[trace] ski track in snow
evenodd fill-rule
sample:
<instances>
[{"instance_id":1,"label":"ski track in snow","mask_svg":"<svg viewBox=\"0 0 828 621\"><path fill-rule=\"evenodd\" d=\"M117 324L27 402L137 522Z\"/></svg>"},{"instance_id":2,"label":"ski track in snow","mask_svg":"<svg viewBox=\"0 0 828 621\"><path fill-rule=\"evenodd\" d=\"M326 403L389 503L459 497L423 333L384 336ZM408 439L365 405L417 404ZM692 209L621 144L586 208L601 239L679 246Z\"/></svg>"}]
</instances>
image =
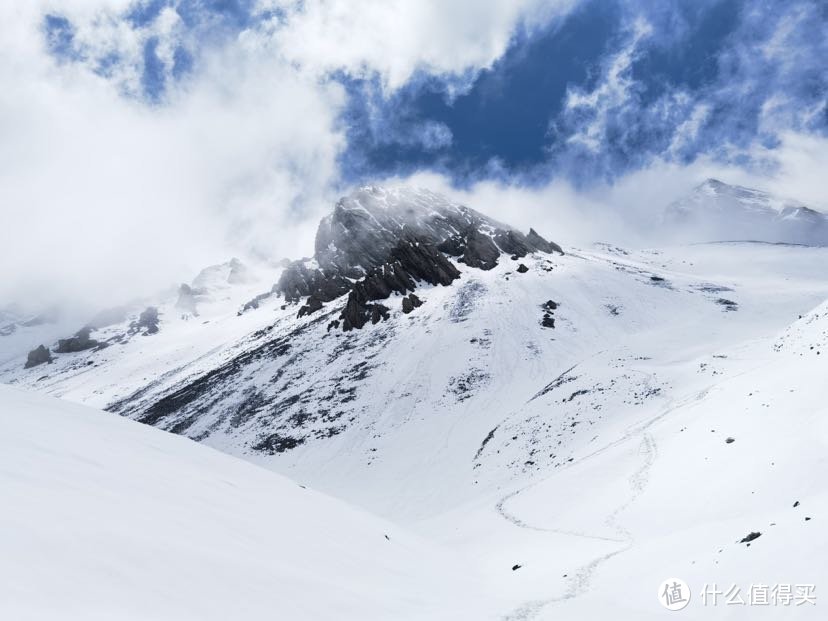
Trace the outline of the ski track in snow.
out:
<instances>
[{"instance_id":1,"label":"ski track in snow","mask_svg":"<svg viewBox=\"0 0 828 621\"><path fill-rule=\"evenodd\" d=\"M646 489L649 473L658 455L657 442L647 430L676 410L703 399L720 381L677 402L673 401L659 414L643 423L631 425L621 437L563 467L562 471L602 454L611 449L635 440L639 440L639 454L644 457L641 465L627 479L631 493L623 503L612 510L604 520L604 524L615 529L622 538L612 538L575 531L534 526L508 511L505 505L514 498L550 478L546 477L509 493L498 501L495 507L500 516L517 527L536 531L624 544L621 548L600 556L579 567L569 579L567 589L562 595L541 600L528 601L503 617L503 621L526 621L536 618L547 606L577 597L588 590L594 573L603 563L631 549L636 543L631 533L618 523L618 518Z\"/></svg>"}]
</instances>

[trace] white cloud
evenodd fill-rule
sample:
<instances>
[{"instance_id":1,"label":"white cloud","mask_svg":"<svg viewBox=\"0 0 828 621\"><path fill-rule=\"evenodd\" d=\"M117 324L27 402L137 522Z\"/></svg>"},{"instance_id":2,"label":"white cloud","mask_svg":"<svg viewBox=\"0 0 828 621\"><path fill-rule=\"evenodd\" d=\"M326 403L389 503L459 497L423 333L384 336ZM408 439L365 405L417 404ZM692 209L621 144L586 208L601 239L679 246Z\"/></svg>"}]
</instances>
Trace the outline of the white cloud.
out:
<instances>
[{"instance_id":1,"label":"white cloud","mask_svg":"<svg viewBox=\"0 0 828 621\"><path fill-rule=\"evenodd\" d=\"M189 277L204 265L254 248L277 258L307 251L319 213L330 205L343 138L337 126L337 114L344 100L340 87L296 72L291 66L240 45L205 55L198 75L163 106L151 106L124 96L111 82L74 63L56 64L44 51L39 7L0 8L0 56L16 60L0 65L0 199L3 225L0 229L0 262L5 268L0 284L0 301L44 302L75 295L98 304L115 303Z\"/></svg>"},{"instance_id":2,"label":"white cloud","mask_svg":"<svg viewBox=\"0 0 828 621\"><path fill-rule=\"evenodd\" d=\"M578 143L595 152L599 151L604 140L610 118L613 113L627 104L632 96L632 89L636 85L630 71L637 54L640 43L652 33L652 27L646 20L639 18L633 23L627 44L608 60L600 83L592 91L585 91L575 88L569 89L565 102L567 112L580 116L586 114L586 121L568 138L569 142Z\"/></svg>"},{"instance_id":3,"label":"white cloud","mask_svg":"<svg viewBox=\"0 0 828 621\"><path fill-rule=\"evenodd\" d=\"M575 4L574 0L405 0L305 0L287 19L287 26L277 32L282 54L318 75L341 69L358 76L378 74L384 86L392 90L402 85L419 69L433 74L456 74L488 67L504 53L517 26L536 27L567 11Z\"/></svg>"}]
</instances>

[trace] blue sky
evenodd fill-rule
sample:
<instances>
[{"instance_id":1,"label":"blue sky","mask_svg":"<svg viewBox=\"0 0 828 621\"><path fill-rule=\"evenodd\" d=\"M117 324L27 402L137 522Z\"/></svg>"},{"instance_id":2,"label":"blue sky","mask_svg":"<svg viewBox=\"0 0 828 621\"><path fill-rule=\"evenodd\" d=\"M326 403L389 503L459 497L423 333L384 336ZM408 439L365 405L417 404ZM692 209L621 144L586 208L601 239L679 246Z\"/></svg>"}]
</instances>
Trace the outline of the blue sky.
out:
<instances>
[{"instance_id":1,"label":"blue sky","mask_svg":"<svg viewBox=\"0 0 828 621\"><path fill-rule=\"evenodd\" d=\"M824 136L828 127L828 67L828 2L801 0L782 3L757 0L583 0L539 25L516 22L508 34L508 45L489 66L471 66L448 72L417 66L404 82L388 89L380 69L330 66L322 77L345 88L346 102L335 115L347 141L338 158L340 179L348 183L425 170L439 171L461 187L489 177L539 184L560 175L579 185L603 182L649 164L656 157L689 163L701 155L753 167L768 166L767 157L757 160L749 151L756 143L773 150L781 131L796 130ZM72 18L58 13L43 15L42 33L55 60L88 64L105 76L120 62L134 62L140 75L139 88L124 94L142 100L147 106L162 106L172 90L188 88L203 55L267 24L289 29L294 14L302 12L302 2L266 9L251 0L150 0L130 3L119 15L134 30L150 29L165 9L175 11L181 20L169 63L159 58L159 36L146 36L139 59L120 58L115 50L86 51L76 40ZM420 45L429 46L427 33Z\"/></svg>"}]
</instances>

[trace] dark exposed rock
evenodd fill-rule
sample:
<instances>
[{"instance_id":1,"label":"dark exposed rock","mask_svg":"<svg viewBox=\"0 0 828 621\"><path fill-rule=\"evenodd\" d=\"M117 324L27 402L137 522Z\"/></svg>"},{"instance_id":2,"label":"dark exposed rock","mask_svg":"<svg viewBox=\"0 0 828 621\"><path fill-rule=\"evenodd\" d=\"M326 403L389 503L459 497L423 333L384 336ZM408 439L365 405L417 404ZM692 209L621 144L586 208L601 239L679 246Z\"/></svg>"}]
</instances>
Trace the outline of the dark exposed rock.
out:
<instances>
[{"instance_id":1,"label":"dark exposed rock","mask_svg":"<svg viewBox=\"0 0 828 621\"><path fill-rule=\"evenodd\" d=\"M343 331L347 332L353 329L360 329L369 321L374 324L389 317L390 309L381 304L369 303L369 299L366 297L365 288L358 286L362 283L357 283L357 285L350 293L347 300L346 305L341 314L342 324Z\"/></svg>"},{"instance_id":2,"label":"dark exposed rock","mask_svg":"<svg viewBox=\"0 0 828 621\"><path fill-rule=\"evenodd\" d=\"M468 266L486 270L493 269L497 264L497 260L500 254L498 248L489 236L473 229L467 236L467 244L461 260Z\"/></svg>"},{"instance_id":3,"label":"dark exposed rock","mask_svg":"<svg viewBox=\"0 0 828 621\"><path fill-rule=\"evenodd\" d=\"M392 262L373 269L361 280L354 284L354 287L360 287L363 291L366 300L372 300L385 299L393 293L404 293L415 288L416 284L412 277L399 261Z\"/></svg>"},{"instance_id":4,"label":"dark exposed rock","mask_svg":"<svg viewBox=\"0 0 828 621\"><path fill-rule=\"evenodd\" d=\"M372 319L380 320L389 315L384 306L373 308L371 303L398 294L404 296L415 289L418 282L447 286L461 275L447 255L456 257L470 267L487 270L495 267L502 250L518 258L536 251L550 252L562 250L532 231L526 236L465 207L459 206L431 193L407 190L389 191L368 186L339 201L332 213L321 221L316 236L314 262L309 259L291 262L287 267L273 290L284 295L287 302L295 302L307 297L307 302L299 311L300 317L322 309L323 304L348 293L348 299L341 315L343 331L359 328ZM404 312L411 312L416 305L410 298L403 303Z\"/></svg>"},{"instance_id":5,"label":"dark exposed rock","mask_svg":"<svg viewBox=\"0 0 828 621\"><path fill-rule=\"evenodd\" d=\"M546 328L555 328L555 322L554 318L549 314L544 314L542 321L542 326Z\"/></svg>"},{"instance_id":6,"label":"dark exposed rock","mask_svg":"<svg viewBox=\"0 0 828 621\"><path fill-rule=\"evenodd\" d=\"M407 314L411 312L416 308L422 305L422 301L413 293L408 296L402 299L402 309L403 313Z\"/></svg>"},{"instance_id":7,"label":"dark exposed rock","mask_svg":"<svg viewBox=\"0 0 828 621\"><path fill-rule=\"evenodd\" d=\"M512 566L512 571L516 571L518 569L522 567L522 565L518 564L516 564Z\"/></svg>"},{"instance_id":8,"label":"dark exposed rock","mask_svg":"<svg viewBox=\"0 0 828 621\"><path fill-rule=\"evenodd\" d=\"M98 341L90 338L91 328L86 327L78 331L75 336L65 339L59 339L57 347L55 351L58 353L73 353L82 351L93 348L99 345Z\"/></svg>"},{"instance_id":9,"label":"dark exposed rock","mask_svg":"<svg viewBox=\"0 0 828 621\"><path fill-rule=\"evenodd\" d=\"M523 234L513 230L509 230L497 229L493 237L494 241L501 251L514 257L521 258L534 251L535 249L532 245L528 243L527 238Z\"/></svg>"},{"instance_id":10,"label":"dark exposed rock","mask_svg":"<svg viewBox=\"0 0 828 621\"><path fill-rule=\"evenodd\" d=\"M149 335L157 333L159 330L159 316L157 308L150 306L140 313L138 319L131 324L131 329L136 332L143 330L144 335Z\"/></svg>"},{"instance_id":11,"label":"dark exposed rock","mask_svg":"<svg viewBox=\"0 0 828 621\"><path fill-rule=\"evenodd\" d=\"M563 250L558 244L546 240L537 233L534 229L530 228L529 234L526 237L526 242L534 248L542 252L551 253L556 252L562 255L564 254Z\"/></svg>"},{"instance_id":12,"label":"dark exposed rock","mask_svg":"<svg viewBox=\"0 0 828 621\"><path fill-rule=\"evenodd\" d=\"M438 250L450 256L459 257L463 255L466 245L465 238L461 235L453 235L437 245Z\"/></svg>"},{"instance_id":13,"label":"dark exposed rock","mask_svg":"<svg viewBox=\"0 0 828 621\"><path fill-rule=\"evenodd\" d=\"M282 435L277 433L273 433L252 446L254 450L266 452L270 454L281 453L294 448L305 443L304 438L296 438Z\"/></svg>"},{"instance_id":14,"label":"dark exposed rock","mask_svg":"<svg viewBox=\"0 0 828 621\"><path fill-rule=\"evenodd\" d=\"M558 303L552 300L548 300L548 301L544 303L543 308L550 310L554 310L558 308Z\"/></svg>"},{"instance_id":15,"label":"dark exposed rock","mask_svg":"<svg viewBox=\"0 0 828 621\"><path fill-rule=\"evenodd\" d=\"M366 276L353 284L346 305L341 314L343 331L362 328L370 318L373 324L389 316L389 309L383 305L369 304L373 301L386 299L394 293L404 294L415 289L417 281L424 281L433 285L448 285L460 276L460 271L440 252L433 246L429 244L406 240L398 243L391 251L392 262L371 269ZM409 299L413 310L414 301Z\"/></svg>"},{"instance_id":16,"label":"dark exposed rock","mask_svg":"<svg viewBox=\"0 0 828 621\"><path fill-rule=\"evenodd\" d=\"M753 531L741 539L739 543L747 543L751 542L760 537L762 533L757 531Z\"/></svg>"},{"instance_id":17,"label":"dark exposed rock","mask_svg":"<svg viewBox=\"0 0 828 621\"><path fill-rule=\"evenodd\" d=\"M433 245L409 241L402 241L392 250L391 254L414 279L424 281L433 285L448 285L460 276L459 270L440 252Z\"/></svg>"},{"instance_id":18,"label":"dark exposed rock","mask_svg":"<svg viewBox=\"0 0 828 621\"><path fill-rule=\"evenodd\" d=\"M716 301L717 304L724 306L726 311L734 311L738 310L738 304L731 300L724 298L718 298Z\"/></svg>"},{"instance_id":19,"label":"dark exposed rock","mask_svg":"<svg viewBox=\"0 0 828 621\"><path fill-rule=\"evenodd\" d=\"M29 352L27 357L27 361L23 367L27 369L45 363L51 363L52 361L50 350L41 344L35 349Z\"/></svg>"},{"instance_id":20,"label":"dark exposed rock","mask_svg":"<svg viewBox=\"0 0 828 621\"><path fill-rule=\"evenodd\" d=\"M732 444L731 443L735 442L735 438L729 437L724 441L728 444Z\"/></svg>"},{"instance_id":21,"label":"dark exposed rock","mask_svg":"<svg viewBox=\"0 0 828 621\"><path fill-rule=\"evenodd\" d=\"M301 317L305 315L309 315L323 308L323 302L314 295L309 296L305 305L301 307L298 313L298 317Z\"/></svg>"},{"instance_id":22,"label":"dark exposed rock","mask_svg":"<svg viewBox=\"0 0 828 621\"><path fill-rule=\"evenodd\" d=\"M350 281L334 271L330 270L326 272L320 269L309 269L303 261L294 261L283 272L275 289L283 294L288 302L295 302L306 296L314 295L322 302L329 302L347 293L350 287Z\"/></svg>"},{"instance_id":23,"label":"dark exposed rock","mask_svg":"<svg viewBox=\"0 0 828 621\"><path fill-rule=\"evenodd\" d=\"M524 264L522 263L518 265L517 272L520 273L525 273L529 271L528 267Z\"/></svg>"},{"instance_id":24,"label":"dark exposed rock","mask_svg":"<svg viewBox=\"0 0 828 621\"><path fill-rule=\"evenodd\" d=\"M237 314L240 315L250 310L254 310L259 308L261 302L273 295L273 291L269 291L258 295L244 304Z\"/></svg>"},{"instance_id":25,"label":"dark exposed rock","mask_svg":"<svg viewBox=\"0 0 828 621\"><path fill-rule=\"evenodd\" d=\"M387 262L391 250L403 239L418 240L435 246L470 230L486 227L490 230L503 227L496 222L471 209L454 204L439 195L428 192L403 189L391 191L375 187L365 187L339 201L331 214L320 221L315 244L315 256L321 268L334 268L342 274L357 278L369 270Z\"/></svg>"},{"instance_id":26,"label":"dark exposed rock","mask_svg":"<svg viewBox=\"0 0 828 621\"><path fill-rule=\"evenodd\" d=\"M390 310L389 308L379 303L370 305L371 319L371 323L375 324L382 320L388 319Z\"/></svg>"},{"instance_id":27,"label":"dark exposed rock","mask_svg":"<svg viewBox=\"0 0 828 621\"><path fill-rule=\"evenodd\" d=\"M333 320L328 324L327 329L328 333L331 329L335 329L338 328L340 324L340 320Z\"/></svg>"}]
</instances>

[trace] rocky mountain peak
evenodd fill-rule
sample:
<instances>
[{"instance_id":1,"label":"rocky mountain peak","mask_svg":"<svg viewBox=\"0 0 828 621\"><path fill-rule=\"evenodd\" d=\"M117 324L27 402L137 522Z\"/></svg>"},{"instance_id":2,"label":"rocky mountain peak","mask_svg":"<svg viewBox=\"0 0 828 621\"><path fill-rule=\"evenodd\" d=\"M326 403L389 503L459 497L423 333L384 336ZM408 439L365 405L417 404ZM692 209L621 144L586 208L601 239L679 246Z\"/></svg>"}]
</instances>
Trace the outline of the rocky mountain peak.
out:
<instances>
[{"instance_id":1,"label":"rocky mountain peak","mask_svg":"<svg viewBox=\"0 0 828 621\"><path fill-rule=\"evenodd\" d=\"M532 228L527 236L472 209L458 204L428 190L366 186L339 200L330 214L322 219L317 230L314 259L294 261L288 265L274 289L292 303L307 298L299 314L312 314L325 304L349 292L349 299L342 315L343 329L360 328L370 319L375 323L388 314L371 302L387 298L394 293L403 295L415 289L418 282L448 285L461 274L453 262L484 270L495 268L501 253L518 258L534 252L563 252L557 244L547 241Z\"/></svg>"}]
</instances>

